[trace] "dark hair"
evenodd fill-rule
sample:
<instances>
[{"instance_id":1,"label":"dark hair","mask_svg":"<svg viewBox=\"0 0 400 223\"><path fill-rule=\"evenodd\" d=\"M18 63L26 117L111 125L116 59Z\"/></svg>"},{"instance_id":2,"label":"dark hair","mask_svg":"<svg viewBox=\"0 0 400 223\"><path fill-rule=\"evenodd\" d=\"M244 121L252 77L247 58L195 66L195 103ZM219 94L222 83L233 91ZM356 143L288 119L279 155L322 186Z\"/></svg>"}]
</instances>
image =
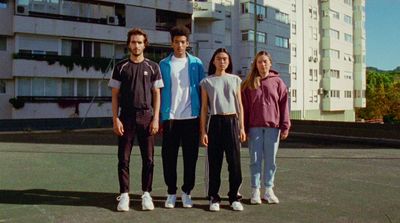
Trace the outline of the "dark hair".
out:
<instances>
[{"instance_id":1,"label":"dark hair","mask_svg":"<svg viewBox=\"0 0 400 223\"><path fill-rule=\"evenodd\" d=\"M214 62L215 58L218 53L226 53L228 55L229 63L227 69L225 71L228 73L232 73L232 66L233 68L231 56L227 50L228 49L222 48L218 48L214 53L209 63L208 74L209 75L215 74L216 70L216 68L213 62Z\"/></svg>"},{"instance_id":2,"label":"dark hair","mask_svg":"<svg viewBox=\"0 0 400 223\"><path fill-rule=\"evenodd\" d=\"M171 41L173 41L174 37L177 36L184 36L188 39L186 40L189 41L190 30L186 27L184 26L177 26L173 27L170 31Z\"/></svg>"},{"instance_id":3,"label":"dark hair","mask_svg":"<svg viewBox=\"0 0 400 223\"><path fill-rule=\"evenodd\" d=\"M127 46L129 46L130 40L132 35L140 35L144 36L144 44L146 48L148 45L148 41L147 34L141 29L137 28L134 28L130 30L127 34Z\"/></svg>"}]
</instances>

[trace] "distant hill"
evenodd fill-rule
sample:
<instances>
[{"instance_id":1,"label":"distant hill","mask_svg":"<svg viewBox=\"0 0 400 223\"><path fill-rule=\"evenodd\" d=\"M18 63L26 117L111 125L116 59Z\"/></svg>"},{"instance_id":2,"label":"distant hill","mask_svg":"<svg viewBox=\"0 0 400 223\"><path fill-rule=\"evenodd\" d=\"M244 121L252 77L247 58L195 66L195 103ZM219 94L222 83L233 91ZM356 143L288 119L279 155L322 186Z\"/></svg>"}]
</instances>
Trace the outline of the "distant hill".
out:
<instances>
[{"instance_id":1,"label":"distant hill","mask_svg":"<svg viewBox=\"0 0 400 223\"><path fill-rule=\"evenodd\" d=\"M395 69L391 70L382 70L378 68L374 67L367 67L367 70L370 71L385 72L389 72L400 73L400 66L396 67Z\"/></svg>"}]
</instances>

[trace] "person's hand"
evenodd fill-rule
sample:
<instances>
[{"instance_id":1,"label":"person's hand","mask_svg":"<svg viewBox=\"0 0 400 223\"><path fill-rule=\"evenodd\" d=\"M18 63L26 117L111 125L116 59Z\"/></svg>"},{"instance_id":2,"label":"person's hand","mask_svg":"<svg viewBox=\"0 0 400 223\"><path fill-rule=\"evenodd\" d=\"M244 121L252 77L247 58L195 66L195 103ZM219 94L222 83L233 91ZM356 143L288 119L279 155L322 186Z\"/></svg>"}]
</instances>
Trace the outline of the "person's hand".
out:
<instances>
[{"instance_id":1,"label":"person's hand","mask_svg":"<svg viewBox=\"0 0 400 223\"><path fill-rule=\"evenodd\" d=\"M288 132L287 132L282 133L281 131L280 138L281 140L285 140L288 136Z\"/></svg>"},{"instance_id":2,"label":"person's hand","mask_svg":"<svg viewBox=\"0 0 400 223\"><path fill-rule=\"evenodd\" d=\"M124 131L123 125L119 118L115 118L117 119L114 119L113 124L113 130L116 135L121 136L123 135Z\"/></svg>"},{"instance_id":3,"label":"person's hand","mask_svg":"<svg viewBox=\"0 0 400 223\"><path fill-rule=\"evenodd\" d=\"M208 135L206 133L202 133L201 136L201 143L205 146L207 147L208 145Z\"/></svg>"},{"instance_id":4,"label":"person's hand","mask_svg":"<svg viewBox=\"0 0 400 223\"><path fill-rule=\"evenodd\" d=\"M246 140L246 134L244 129L241 129L240 132L239 138L241 142L245 142Z\"/></svg>"},{"instance_id":5,"label":"person's hand","mask_svg":"<svg viewBox=\"0 0 400 223\"><path fill-rule=\"evenodd\" d=\"M151 135L155 135L158 132L159 128L159 124L158 120L155 120L153 119L150 124L149 128L149 132Z\"/></svg>"}]
</instances>

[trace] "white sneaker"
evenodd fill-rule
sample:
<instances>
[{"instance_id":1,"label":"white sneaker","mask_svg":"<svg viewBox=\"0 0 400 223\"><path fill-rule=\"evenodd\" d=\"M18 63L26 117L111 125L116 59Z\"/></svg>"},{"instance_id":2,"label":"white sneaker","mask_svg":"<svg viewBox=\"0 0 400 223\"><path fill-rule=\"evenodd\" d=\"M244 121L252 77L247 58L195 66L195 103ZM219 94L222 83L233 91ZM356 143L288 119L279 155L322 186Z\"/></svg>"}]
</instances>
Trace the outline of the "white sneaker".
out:
<instances>
[{"instance_id":1,"label":"white sneaker","mask_svg":"<svg viewBox=\"0 0 400 223\"><path fill-rule=\"evenodd\" d=\"M238 201L236 201L232 203L231 206L234 211L243 211L243 207L241 203Z\"/></svg>"},{"instance_id":2,"label":"white sneaker","mask_svg":"<svg viewBox=\"0 0 400 223\"><path fill-rule=\"evenodd\" d=\"M154 210L154 205L152 201L152 199L149 192L144 192L144 194L142 196L142 210Z\"/></svg>"},{"instance_id":3,"label":"white sneaker","mask_svg":"<svg viewBox=\"0 0 400 223\"><path fill-rule=\"evenodd\" d=\"M123 193L115 199L120 202L118 203L117 207L117 211L119 211L124 212L129 211L129 204L130 202L128 193Z\"/></svg>"},{"instance_id":4,"label":"white sneaker","mask_svg":"<svg viewBox=\"0 0 400 223\"><path fill-rule=\"evenodd\" d=\"M274 193L273 189L271 188L267 188L264 195L264 201L265 199L268 203L273 204L278 204L279 202L279 200Z\"/></svg>"},{"instance_id":5,"label":"white sneaker","mask_svg":"<svg viewBox=\"0 0 400 223\"><path fill-rule=\"evenodd\" d=\"M182 201L183 207L186 208L192 208L193 204L191 197L191 195L189 195L184 192L183 191L181 199Z\"/></svg>"},{"instance_id":6,"label":"white sneaker","mask_svg":"<svg viewBox=\"0 0 400 223\"><path fill-rule=\"evenodd\" d=\"M252 194L250 202L252 204L260 204L262 203L260 195L260 189L258 188L252 188Z\"/></svg>"},{"instance_id":7,"label":"white sneaker","mask_svg":"<svg viewBox=\"0 0 400 223\"><path fill-rule=\"evenodd\" d=\"M171 209L175 207L176 199L176 194L168 194L167 196L167 200L165 202L165 208L169 208Z\"/></svg>"},{"instance_id":8,"label":"white sneaker","mask_svg":"<svg viewBox=\"0 0 400 223\"><path fill-rule=\"evenodd\" d=\"M217 202L214 203L210 202L210 205L209 210L213 212L215 212L220 211L220 204Z\"/></svg>"}]
</instances>

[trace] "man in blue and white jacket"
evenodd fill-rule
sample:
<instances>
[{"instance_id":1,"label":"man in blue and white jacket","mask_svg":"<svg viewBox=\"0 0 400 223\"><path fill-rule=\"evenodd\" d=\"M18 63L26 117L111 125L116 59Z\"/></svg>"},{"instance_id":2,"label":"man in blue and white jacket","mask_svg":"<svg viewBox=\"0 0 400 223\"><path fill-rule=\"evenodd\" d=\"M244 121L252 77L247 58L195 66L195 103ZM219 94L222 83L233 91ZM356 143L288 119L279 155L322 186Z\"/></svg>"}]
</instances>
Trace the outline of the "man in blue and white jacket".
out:
<instances>
[{"instance_id":1,"label":"man in blue and white jacket","mask_svg":"<svg viewBox=\"0 0 400 223\"><path fill-rule=\"evenodd\" d=\"M182 198L183 207L190 209L193 205L190 194L195 184L195 174L199 148L199 121L201 102L200 88L199 83L205 77L203 65L200 59L186 52L186 50L189 45L189 35L190 31L185 27L178 26L171 29L171 44L174 52L159 62L164 86L161 92L161 119L163 127L163 133L162 154L164 177L165 182L168 188L167 191L168 195L165 204L165 208L174 208L176 202L177 180L177 158L180 145L182 145L182 149L184 169L184 176L182 188Z\"/></svg>"}]
</instances>

